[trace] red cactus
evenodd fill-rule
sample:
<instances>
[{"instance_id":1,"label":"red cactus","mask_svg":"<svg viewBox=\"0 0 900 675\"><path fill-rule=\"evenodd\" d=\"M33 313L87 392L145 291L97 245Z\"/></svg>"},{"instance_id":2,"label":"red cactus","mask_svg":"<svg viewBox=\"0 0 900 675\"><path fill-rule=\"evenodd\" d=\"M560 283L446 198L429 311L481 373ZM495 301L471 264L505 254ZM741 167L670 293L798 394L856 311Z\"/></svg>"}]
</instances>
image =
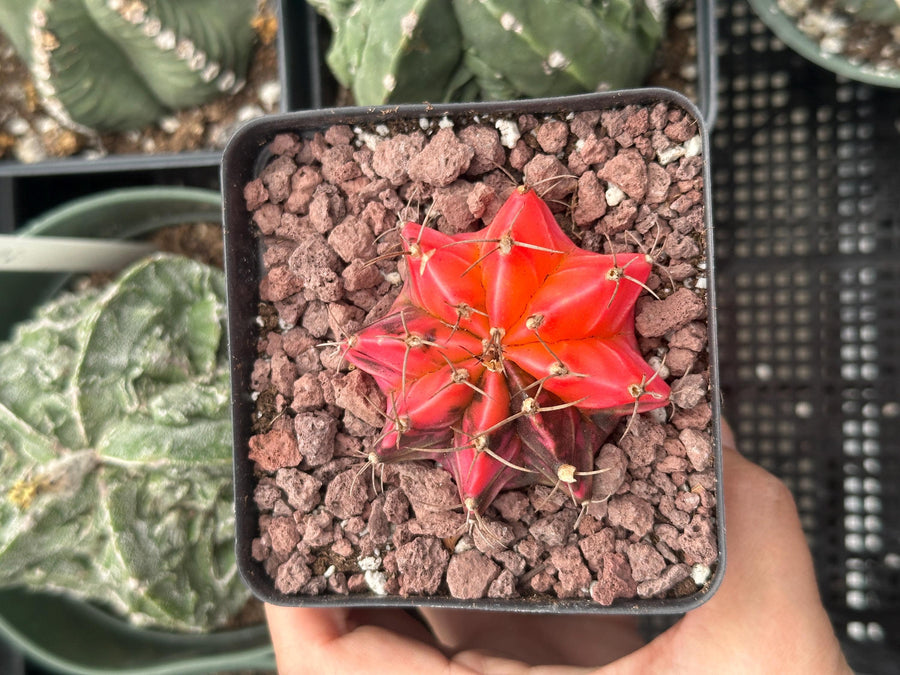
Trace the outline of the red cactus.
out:
<instances>
[{"instance_id":1,"label":"red cactus","mask_svg":"<svg viewBox=\"0 0 900 675\"><path fill-rule=\"evenodd\" d=\"M595 453L620 416L645 411L667 404L669 388L641 357L634 334L634 305L650 272L651 261L639 254L602 255L579 249L561 230L544 202L529 188L515 190L487 228L477 232L450 236L411 222L402 229L408 259L406 284L387 315L348 340L343 351L348 361L373 376L388 399L387 419L377 452L382 460L435 457L453 474L467 511L481 514L500 490L540 479L565 484L581 504L591 500L591 475Z\"/></svg>"}]
</instances>

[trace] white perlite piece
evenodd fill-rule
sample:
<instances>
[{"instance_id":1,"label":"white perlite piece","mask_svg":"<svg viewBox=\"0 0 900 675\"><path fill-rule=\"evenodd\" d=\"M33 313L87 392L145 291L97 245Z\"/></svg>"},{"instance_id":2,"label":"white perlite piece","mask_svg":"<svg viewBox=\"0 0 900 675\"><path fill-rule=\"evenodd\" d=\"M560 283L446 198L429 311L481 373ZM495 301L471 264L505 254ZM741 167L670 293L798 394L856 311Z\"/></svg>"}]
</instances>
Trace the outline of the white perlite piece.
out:
<instances>
[{"instance_id":1,"label":"white perlite piece","mask_svg":"<svg viewBox=\"0 0 900 675\"><path fill-rule=\"evenodd\" d=\"M696 585L701 586L707 582L711 575L711 569L706 565L697 562L691 569L691 577Z\"/></svg>"},{"instance_id":2,"label":"white perlite piece","mask_svg":"<svg viewBox=\"0 0 900 675\"><path fill-rule=\"evenodd\" d=\"M608 187L605 193L605 196L608 206L615 206L621 203L625 198L625 194L618 186L613 183L609 183Z\"/></svg>"},{"instance_id":3,"label":"white perlite piece","mask_svg":"<svg viewBox=\"0 0 900 675\"><path fill-rule=\"evenodd\" d=\"M500 119L495 122L495 127L500 132L501 144L505 147L510 149L514 148L517 142L522 137L516 122L511 120Z\"/></svg>"}]
</instances>

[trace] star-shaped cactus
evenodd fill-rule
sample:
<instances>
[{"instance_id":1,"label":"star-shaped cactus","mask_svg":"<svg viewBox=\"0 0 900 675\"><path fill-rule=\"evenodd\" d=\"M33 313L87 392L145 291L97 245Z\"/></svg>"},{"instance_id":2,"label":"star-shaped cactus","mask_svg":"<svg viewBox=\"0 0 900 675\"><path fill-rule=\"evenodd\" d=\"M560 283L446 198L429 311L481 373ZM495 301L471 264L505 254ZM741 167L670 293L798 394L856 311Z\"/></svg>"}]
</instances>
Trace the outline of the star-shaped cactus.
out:
<instances>
[{"instance_id":1,"label":"star-shaped cactus","mask_svg":"<svg viewBox=\"0 0 900 675\"><path fill-rule=\"evenodd\" d=\"M372 375L387 399L386 421L376 452L379 461L435 458L454 475L466 511L480 515L500 490L542 480L565 485L581 504L590 502L594 455L620 418L666 405L670 388L642 358L634 333L634 307L649 275L653 261L643 254L602 255L578 248L560 228L546 205L533 190L522 186L513 192L486 229L451 236L412 222L401 230L408 262L405 285L386 316L347 339L343 354L350 363Z\"/></svg>"}]
</instances>

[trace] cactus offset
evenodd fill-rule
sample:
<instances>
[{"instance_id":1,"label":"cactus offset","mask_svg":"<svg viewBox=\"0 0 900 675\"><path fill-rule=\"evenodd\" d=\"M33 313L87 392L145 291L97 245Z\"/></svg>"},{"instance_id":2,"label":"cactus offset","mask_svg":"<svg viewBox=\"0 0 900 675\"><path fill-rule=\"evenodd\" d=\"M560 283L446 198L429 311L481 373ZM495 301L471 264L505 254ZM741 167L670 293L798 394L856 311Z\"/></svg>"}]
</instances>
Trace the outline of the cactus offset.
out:
<instances>
[{"instance_id":1,"label":"cactus offset","mask_svg":"<svg viewBox=\"0 0 900 675\"><path fill-rule=\"evenodd\" d=\"M82 130L117 131L142 127L175 110L197 105L220 95L236 91L242 86L255 36L251 21L256 13L256 0L224 2L209 0L0 0L0 24L29 66L45 110L63 124Z\"/></svg>"},{"instance_id":2,"label":"cactus offset","mask_svg":"<svg viewBox=\"0 0 900 675\"><path fill-rule=\"evenodd\" d=\"M488 227L478 232L450 236L410 222L402 230L407 256L407 277L403 289L387 315L348 339L344 345L344 358L372 376L388 399L385 425L376 451L380 461L436 458L454 475L467 512L481 514L499 490L540 480L565 485L582 505L590 501L594 455L620 417L661 407L668 402L668 387L641 356L634 333L634 305L649 275L652 261L640 254L601 255L579 249L559 227L545 203L531 189L520 188L511 195Z\"/></svg>"}]
</instances>

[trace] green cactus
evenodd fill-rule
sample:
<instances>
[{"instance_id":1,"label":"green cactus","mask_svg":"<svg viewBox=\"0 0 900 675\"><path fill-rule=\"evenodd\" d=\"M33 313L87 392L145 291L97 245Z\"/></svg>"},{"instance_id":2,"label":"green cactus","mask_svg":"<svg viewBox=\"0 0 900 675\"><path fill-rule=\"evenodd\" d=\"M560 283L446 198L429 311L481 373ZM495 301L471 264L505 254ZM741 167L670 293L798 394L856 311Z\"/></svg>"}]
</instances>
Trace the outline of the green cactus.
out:
<instances>
[{"instance_id":1,"label":"green cactus","mask_svg":"<svg viewBox=\"0 0 900 675\"><path fill-rule=\"evenodd\" d=\"M238 576L234 557L228 362L224 345L224 276L221 271L185 258L161 255L135 264L107 289L64 295L44 306L33 320L18 325L11 340L0 345L0 587L25 585L42 590L57 590L105 604L127 616L135 624L195 632L221 626L241 609L250 595Z\"/></svg>"},{"instance_id":2,"label":"green cactus","mask_svg":"<svg viewBox=\"0 0 900 675\"><path fill-rule=\"evenodd\" d=\"M242 87L255 37L252 21L257 11L257 0L20 0L0 0L0 25L29 67L46 111L63 123L79 130L118 131L146 126L172 111L199 104Z\"/></svg>"},{"instance_id":3,"label":"green cactus","mask_svg":"<svg viewBox=\"0 0 900 675\"><path fill-rule=\"evenodd\" d=\"M309 0L329 21L335 34L328 55L328 63L340 83L351 89L358 104L370 105L394 102L500 99L559 95L640 85L648 73L663 30L663 17L651 11L643 0L487 0Z\"/></svg>"},{"instance_id":4,"label":"green cactus","mask_svg":"<svg viewBox=\"0 0 900 675\"><path fill-rule=\"evenodd\" d=\"M327 63L340 83L352 90L357 103L364 105L417 100L443 100L449 82L460 60L461 40L450 0L378 0L374 1L310 0L311 4L328 19L335 35L327 56Z\"/></svg>"},{"instance_id":5,"label":"green cactus","mask_svg":"<svg viewBox=\"0 0 900 675\"><path fill-rule=\"evenodd\" d=\"M900 0L837 0L837 6L849 14L862 20L887 25L900 24Z\"/></svg>"}]
</instances>

